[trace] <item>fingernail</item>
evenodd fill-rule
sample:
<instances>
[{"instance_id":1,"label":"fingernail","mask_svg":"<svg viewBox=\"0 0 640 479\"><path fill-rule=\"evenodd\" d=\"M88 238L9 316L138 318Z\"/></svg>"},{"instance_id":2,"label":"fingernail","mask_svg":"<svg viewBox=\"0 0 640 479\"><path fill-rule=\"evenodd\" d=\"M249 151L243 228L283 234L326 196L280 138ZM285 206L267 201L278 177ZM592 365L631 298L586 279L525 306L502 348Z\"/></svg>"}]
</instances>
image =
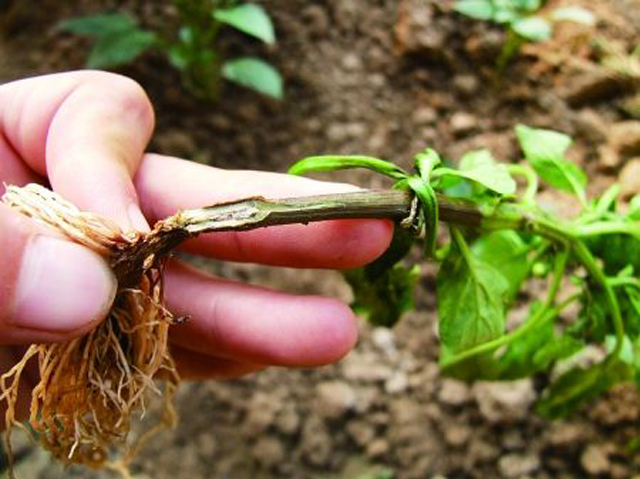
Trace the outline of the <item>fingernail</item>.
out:
<instances>
[{"instance_id":1,"label":"fingernail","mask_svg":"<svg viewBox=\"0 0 640 479\"><path fill-rule=\"evenodd\" d=\"M64 332L76 330L105 317L109 310L117 289L116 279L105 261L99 255L85 247L66 241L50 237L38 236L27 245L20 268L11 321L20 327L54 332Z\"/></svg>"},{"instance_id":2,"label":"fingernail","mask_svg":"<svg viewBox=\"0 0 640 479\"><path fill-rule=\"evenodd\" d=\"M132 226L139 232L149 232L150 228L146 219L142 213L139 207L135 204L131 204L128 208L128 216Z\"/></svg>"}]
</instances>

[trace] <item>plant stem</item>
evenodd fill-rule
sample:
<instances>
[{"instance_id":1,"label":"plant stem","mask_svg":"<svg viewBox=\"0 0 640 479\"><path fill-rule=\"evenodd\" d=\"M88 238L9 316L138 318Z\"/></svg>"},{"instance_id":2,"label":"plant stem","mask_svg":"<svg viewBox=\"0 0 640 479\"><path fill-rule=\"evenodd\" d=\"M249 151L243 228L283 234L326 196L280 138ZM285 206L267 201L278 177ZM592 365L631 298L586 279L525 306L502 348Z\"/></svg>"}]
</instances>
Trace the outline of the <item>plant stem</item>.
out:
<instances>
[{"instance_id":1,"label":"plant stem","mask_svg":"<svg viewBox=\"0 0 640 479\"><path fill-rule=\"evenodd\" d=\"M527 186L523 196L523 203L529 205L535 205L535 198L539 187L539 183L537 175L530 167L517 164L511 164L507 166L509 172L514 175L522 176L527 181Z\"/></svg>"},{"instance_id":2,"label":"plant stem","mask_svg":"<svg viewBox=\"0 0 640 479\"><path fill-rule=\"evenodd\" d=\"M334 219L365 218L386 218L396 220L403 219L410 215L413 196L409 191L393 190L366 190L356 192L271 200L260 197L255 197L182 212L180 216L186 230L191 234L206 232L234 230L247 230L270 226L297 223L307 223ZM438 196L439 217L446 222L472 227L481 226L484 215L475 205L464 201Z\"/></svg>"},{"instance_id":3,"label":"plant stem","mask_svg":"<svg viewBox=\"0 0 640 479\"><path fill-rule=\"evenodd\" d=\"M280 199L266 199L262 197L253 197L235 201L217 204L202 208L183 211L176 216L180 226L190 235L207 232L248 230L277 225L300 223L306 224L311 222L338 219L386 218L394 220L403 220L411 214L413 194L406 190L363 190L355 192ZM543 215L528 207L507 203L485 210L463 199L437 195L439 217L441 221L454 225L488 230L517 229L534 232L554 241L564 244L574 239L576 235L573 229Z\"/></svg>"},{"instance_id":4,"label":"plant stem","mask_svg":"<svg viewBox=\"0 0 640 479\"><path fill-rule=\"evenodd\" d=\"M560 315L565 308L581 297L581 293L576 293L558 305L552 308L541 307L520 327L496 339L479 345L464 351L445 361L440 364L443 369L451 367L461 362L474 356L492 352L499 348L515 341L531 330L534 326L541 324Z\"/></svg>"},{"instance_id":5,"label":"plant stem","mask_svg":"<svg viewBox=\"0 0 640 479\"><path fill-rule=\"evenodd\" d=\"M599 222L579 227L577 231L578 236L582 237L599 236L607 234L628 234L640 239L640 224L621 222L616 223L610 222Z\"/></svg>"},{"instance_id":6,"label":"plant stem","mask_svg":"<svg viewBox=\"0 0 640 479\"><path fill-rule=\"evenodd\" d=\"M620 287L632 287L640 290L640 279L631 277L625 277L621 278L607 278L607 284L613 288Z\"/></svg>"},{"instance_id":7,"label":"plant stem","mask_svg":"<svg viewBox=\"0 0 640 479\"><path fill-rule=\"evenodd\" d=\"M271 226L338 219L377 218L386 218L399 221L410 216L414 195L408 190L364 190L355 192L270 200L262 197L255 197L182 211L171 217L157 223L153 232L134 246L118 252L111 258L111 264L122 285L134 284L141 273L145 260L152 254L158 257L164 256L186 239L205 232L242 231ZM455 225L489 230L512 229L531 231L561 244L566 244L576 237L572 229L544 216L530 207L507 203L488 209L483 209L465 200L437 195L439 220Z\"/></svg>"},{"instance_id":8,"label":"plant stem","mask_svg":"<svg viewBox=\"0 0 640 479\"><path fill-rule=\"evenodd\" d=\"M618 357L622 348L625 332L624 321L622 317L617 297L605 274L590 251L582 241L576 240L574 243L574 250L577 257L590 275L593 281L600 286L603 290L608 307L613 320L613 323L616 336L616 344L609 357L614 359Z\"/></svg>"},{"instance_id":9,"label":"plant stem","mask_svg":"<svg viewBox=\"0 0 640 479\"><path fill-rule=\"evenodd\" d=\"M152 233L143 238L135 245L115 253L111 259L111 264L122 288L135 284L144 268L145 260L151 255L158 257L165 256L182 242L201 233L229 231L242 231L277 225L314 222L333 219L382 218L401 220L409 216L412 208L413 194L405 190L365 190L356 192L271 200L260 197L255 197L183 211L156 224ZM443 221L469 227L482 227L484 215L475 205L462 200L438 196L439 217Z\"/></svg>"},{"instance_id":10,"label":"plant stem","mask_svg":"<svg viewBox=\"0 0 640 479\"><path fill-rule=\"evenodd\" d=\"M454 243L458 248L462 256L467 263L467 264L471 264L473 260L473 255L469 249L469 247L464 237L458 228L452 227L450 230L452 239ZM470 267L471 272L473 273L476 271Z\"/></svg>"}]
</instances>

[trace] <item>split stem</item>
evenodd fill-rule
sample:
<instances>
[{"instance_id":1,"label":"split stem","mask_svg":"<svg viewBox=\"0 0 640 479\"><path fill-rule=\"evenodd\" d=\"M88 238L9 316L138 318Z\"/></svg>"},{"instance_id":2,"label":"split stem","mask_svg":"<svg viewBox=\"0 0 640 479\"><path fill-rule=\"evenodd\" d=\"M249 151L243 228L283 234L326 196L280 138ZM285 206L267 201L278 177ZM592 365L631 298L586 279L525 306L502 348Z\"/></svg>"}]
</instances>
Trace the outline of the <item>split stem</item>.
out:
<instances>
[{"instance_id":1,"label":"split stem","mask_svg":"<svg viewBox=\"0 0 640 479\"><path fill-rule=\"evenodd\" d=\"M297 223L307 223L332 219L383 218L401 220L409 216L412 208L413 195L410 191L392 190L367 190L356 192L271 200L258 197L186 211L182 213L182 220L188 232L194 234L205 232L235 230L246 230L269 226ZM464 201L438 196L440 218L445 222L474 227L481 226L483 213L474 205Z\"/></svg>"}]
</instances>

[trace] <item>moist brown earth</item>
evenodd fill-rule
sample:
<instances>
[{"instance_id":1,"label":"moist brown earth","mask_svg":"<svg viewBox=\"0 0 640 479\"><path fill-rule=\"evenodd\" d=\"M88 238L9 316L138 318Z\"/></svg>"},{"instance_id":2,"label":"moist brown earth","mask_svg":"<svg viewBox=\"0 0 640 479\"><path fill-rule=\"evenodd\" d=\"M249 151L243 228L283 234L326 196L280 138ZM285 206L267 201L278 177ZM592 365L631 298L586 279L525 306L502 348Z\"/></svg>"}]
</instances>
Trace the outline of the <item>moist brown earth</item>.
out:
<instances>
[{"instance_id":1,"label":"moist brown earth","mask_svg":"<svg viewBox=\"0 0 640 479\"><path fill-rule=\"evenodd\" d=\"M148 91L156 107L158 127L150 149L222 167L283 171L299 157L324 153L360 153L391 159L408 167L413 154L429 145L453 161L470 148L486 147L503 160L520 161L512 129L518 122L565 131L576 139L570 156L589 172L591 193L597 194L619 178L626 193L637 192L640 167L640 122L637 98L599 68L596 40L605 40L621 51L630 51L640 39L640 3L636 0L569 0L552 4L581 4L597 14L597 29L567 24L558 27L552 42L529 46L499 76L493 67L505 37L500 29L454 15L451 2L432 0L291 0L262 2L275 20L279 43L267 50L231 33L224 37L230 53L255 53L277 65L286 79L286 101L275 102L230 85L218 104L204 104L189 97L164 59L151 53L120 72L136 78ZM132 466L136 479L311 478L359 479L372 478L625 478L640 477L640 460L624 448L638 434L639 404L634 387L621 386L562 423L543 420L532 411L542 377L505 384L465 384L439 376L433 267L426 264L416 299L417 307L393 330L373 329L363 323L357 348L339 364L315 370L271 369L239 380L184 383L178 397L179 427L154 439ZM0 80L83 67L89 43L60 32L55 26L64 18L117 9L133 12L145 26L166 28L177 20L169 1L42 1L35 5L13 0L0 13L4 37L0 45ZM206 263L218 275L299 293L323 293L349 300L350 293L336 272L298 271L225 263ZM111 478L111 473L72 468L64 471L33 445L18 445L18 478ZM323 176L371 187L385 186L384 182L365 173L351 172ZM575 206L569 199L550 191L543 193L543 204L568 215Z\"/></svg>"}]
</instances>

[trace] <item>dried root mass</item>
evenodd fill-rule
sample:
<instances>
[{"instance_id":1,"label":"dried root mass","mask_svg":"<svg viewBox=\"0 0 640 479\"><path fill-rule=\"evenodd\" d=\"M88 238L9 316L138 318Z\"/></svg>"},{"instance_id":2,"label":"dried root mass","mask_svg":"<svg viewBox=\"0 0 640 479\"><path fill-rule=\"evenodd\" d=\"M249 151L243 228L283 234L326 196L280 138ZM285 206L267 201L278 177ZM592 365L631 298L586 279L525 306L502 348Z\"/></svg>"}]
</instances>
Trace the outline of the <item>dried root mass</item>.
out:
<instances>
[{"instance_id":1,"label":"dried root mass","mask_svg":"<svg viewBox=\"0 0 640 479\"><path fill-rule=\"evenodd\" d=\"M174 317L163 307L162 269L165 259L149 250L140 267L134 284L121 284L111 311L105 321L87 335L68 342L31 345L18 364L0 377L0 399L6 406L7 445L10 454L10 432L12 427L19 424L16 414L19 399L18 389L26 368L35 362L39 374L38 381L31 393L29 423L46 449L66 463L79 463L95 467L108 466L113 447L124 453L121 461L127 462L134 455L136 447L126 442L134 415L143 414L151 395L164 396L165 404L162 425L171 425L174 421L171 398L179 380L168 346L168 333ZM37 185L29 185L23 188L8 186L2 201L23 214L55 228L73 240L90 248L112 261L122 261L130 250L140 256L141 247L159 233L158 228L148 235L123 232L108 219L81 211L54 193Z\"/></svg>"}]
</instances>

